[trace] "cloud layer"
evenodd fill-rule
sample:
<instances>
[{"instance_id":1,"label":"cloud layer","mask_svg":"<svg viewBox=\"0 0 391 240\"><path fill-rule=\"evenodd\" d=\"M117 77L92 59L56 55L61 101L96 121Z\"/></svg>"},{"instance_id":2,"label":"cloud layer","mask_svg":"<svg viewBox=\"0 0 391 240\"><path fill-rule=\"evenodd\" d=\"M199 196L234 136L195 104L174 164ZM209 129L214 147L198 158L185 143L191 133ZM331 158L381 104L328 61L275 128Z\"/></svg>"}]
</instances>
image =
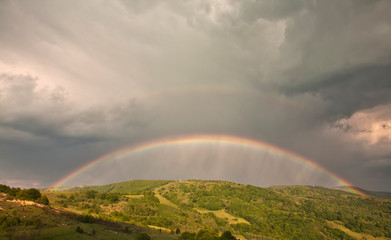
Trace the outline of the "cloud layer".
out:
<instances>
[{"instance_id":1,"label":"cloud layer","mask_svg":"<svg viewBox=\"0 0 391 240\"><path fill-rule=\"evenodd\" d=\"M1 181L32 182L36 185L48 186L73 170L104 154L120 147L154 139L195 134L228 134L266 141L307 157L358 186L376 190L391 190L389 183L391 179L391 80L391 21L389 1L272 1L200 1L110 1L27 2L23 1L1 1L0 6L0 144ZM235 180L240 181L240 174L236 174Z\"/></svg>"}]
</instances>

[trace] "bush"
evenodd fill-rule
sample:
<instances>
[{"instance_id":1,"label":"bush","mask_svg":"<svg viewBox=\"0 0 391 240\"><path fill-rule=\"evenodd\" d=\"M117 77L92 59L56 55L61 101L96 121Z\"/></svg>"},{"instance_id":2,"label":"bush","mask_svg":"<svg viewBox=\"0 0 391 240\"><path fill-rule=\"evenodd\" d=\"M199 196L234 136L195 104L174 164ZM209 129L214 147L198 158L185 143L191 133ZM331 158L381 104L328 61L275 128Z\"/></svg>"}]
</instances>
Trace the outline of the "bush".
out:
<instances>
[{"instance_id":1,"label":"bush","mask_svg":"<svg viewBox=\"0 0 391 240\"><path fill-rule=\"evenodd\" d=\"M196 234L194 233L187 232L183 232L179 238L179 240L195 240L196 238Z\"/></svg>"},{"instance_id":2,"label":"bush","mask_svg":"<svg viewBox=\"0 0 391 240\"><path fill-rule=\"evenodd\" d=\"M219 239L222 240L237 240L237 238L233 236L231 232L229 231L225 231L220 237Z\"/></svg>"},{"instance_id":3,"label":"bush","mask_svg":"<svg viewBox=\"0 0 391 240\"><path fill-rule=\"evenodd\" d=\"M217 233L214 232L210 230L201 230L197 233L196 238L198 240L218 240L219 238L217 234Z\"/></svg>"},{"instance_id":4,"label":"bush","mask_svg":"<svg viewBox=\"0 0 391 240\"><path fill-rule=\"evenodd\" d=\"M151 238L148 234L144 233L141 233L136 236L136 240L151 240Z\"/></svg>"},{"instance_id":5,"label":"bush","mask_svg":"<svg viewBox=\"0 0 391 240\"><path fill-rule=\"evenodd\" d=\"M0 192L3 193L7 193L11 190L9 186L1 184L0 185Z\"/></svg>"},{"instance_id":6,"label":"bush","mask_svg":"<svg viewBox=\"0 0 391 240\"><path fill-rule=\"evenodd\" d=\"M132 233L132 232L127 225L123 230L124 233L128 234Z\"/></svg>"},{"instance_id":7,"label":"bush","mask_svg":"<svg viewBox=\"0 0 391 240\"><path fill-rule=\"evenodd\" d=\"M94 222L94 218L90 215L79 215L75 218L79 221L85 223L92 223Z\"/></svg>"},{"instance_id":8,"label":"bush","mask_svg":"<svg viewBox=\"0 0 391 240\"><path fill-rule=\"evenodd\" d=\"M93 190L88 190L84 192L85 197L88 199L92 199L96 197L98 193L97 191Z\"/></svg>"},{"instance_id":9,"label":"bush","mask_svg":"<svg viewBox=\"0 0 391 240\"><path fill-rule=\"evenodd\" d=\"M40 203L44 205L49 205L49 201L47 197L44 195L42 195L40 199L39 198L38 203Z\"/></svg>"},{"instance_id":10,"label":"bush","mask_svg":"<svg viewBox=\"0 0 391 240\"><path fill-rule=\"evenodd\" d=\"M35 201L41 198L41 194L38 190L34 188L29 188L31 189L24 190L20 190L16 195L17 198L19 199L26 200Z\"/></svg>"},{"instance_id":11,"label":"bush","mask_svg":"<svg viewBox=\"0 0 391 240\"><path fill-rule=\"evenodd\" d=\"M80 226L77 226L76 231L76 232L81 233L85 232L84 231Z\"/></svg>"}]
</instances>

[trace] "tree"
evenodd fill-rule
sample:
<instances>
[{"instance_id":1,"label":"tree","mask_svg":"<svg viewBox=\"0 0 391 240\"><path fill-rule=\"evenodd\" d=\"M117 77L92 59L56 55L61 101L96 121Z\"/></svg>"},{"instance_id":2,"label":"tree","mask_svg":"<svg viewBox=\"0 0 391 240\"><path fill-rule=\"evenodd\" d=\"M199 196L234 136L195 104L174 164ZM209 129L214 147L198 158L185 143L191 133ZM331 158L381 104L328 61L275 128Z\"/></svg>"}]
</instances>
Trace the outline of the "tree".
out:
<instances>
[{"instance_id":1,"label":"tree","mask_svg":"<svg viewBox=\"0 0 391 240\"><path fill-rule=\"evenodd\" d=\"M91 199L96 197L98 193L97 191L93 190L88 190L84 192L84 193L86 197L86 198Z\"/></svg>"},{"instance_id":2,"label":"tree","mask_svg":"<svg viewBox=\"0 0 391 240\"><path fill-rule=\"evenodd\" d=\"M8 193L10 191L10 187L6 185L0 184L0 192L3 193Z\"/></svg>"},{"instance_id":3,"label":"tree","mask_svg":"<svg viewBox=\"0 0 391 240\"><path fill-rule=\"evenodd\" d=\"M34 188L29 188L31 189L24 190L20 190L16 195L16 197L20 199L25 200L35 201L41 198L41 194L38 190Z\"/></svg>"},{"instance_id":4,"label":"tree","mask_svg":"<svg viewBox=\"0 0 391 240\"><path fill-rule=\"evenodd\" d=\"M220 237L219 239L222 240L237 240L237 238L233 236L231 232L229 231L225 231Z\"/></svg>"},{"instance_id":5,"label":"tree","mask_svg":"<svg viewBox=\"0 0 391 240\"><path fill-rule=\"evenodd\" d=\"M196 239L201 240L218 240L219 238L217 234L217 233L214 232L210 230L204 229L206 230L201 230L197 233L196 238Z\"/></svg>"},{"instance_id":6,"label":"tree","mask_svg":"<svg viewBox=\"0 0 391 240\"><path fill-rule=\"evenodd\" d=\"M47 197L44 195L42 195L38 202L45 205L49 205L49 201Z\"/></svg>"}]
</instances>

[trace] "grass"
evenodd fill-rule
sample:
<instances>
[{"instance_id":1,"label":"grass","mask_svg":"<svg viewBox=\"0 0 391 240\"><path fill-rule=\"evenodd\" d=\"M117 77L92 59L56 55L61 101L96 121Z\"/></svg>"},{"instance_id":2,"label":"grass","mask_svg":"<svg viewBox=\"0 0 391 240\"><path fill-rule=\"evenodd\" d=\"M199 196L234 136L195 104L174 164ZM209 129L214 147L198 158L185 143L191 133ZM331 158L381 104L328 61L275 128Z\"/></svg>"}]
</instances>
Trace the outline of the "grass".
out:
<instances>
[{"instance_id":1,"label":"grass","mask_svg":"<svg viewBox=\"0 0 391 240\"><path fill-rule=\"evenodd\" d=\"M229 224L238 224L242 223L251 225L250 222L249 222L243 218L239 217L236 217L226 212L224 209L212 211L210 210L204 210L195 208L196 211L203 214L208 213L212 213L217 217L222 218L227 220Z\"/></svg>"},{"instance_id":2,"label":"grass","mask_svg":"<svg viewBox=\"0 0 391 240\"><path fill-rule=\"evenodd\" d=\"M390 238L375 237L368 234L354 232L347 228L335 222L329 221L327 221L330 227L338 229L342 231L348 235L356 239L371 240L386 240Z\"/></svg>"},{"instance_id":3,"label":"grass","mask_svg":"<svg viewBox=\"0 0 391 240\"><path fill-rule=\"evenodd\" d=\"M154 239L175 239L178 237L163 231L134 225L130 224L113 222L96 219L91 223L84 223L79 221L77 215L68 211L46 207L41 207L33 205L24 206L18 203L8 202L5 200L0 200L0 219L19 219L11 225L3 225L7 222L3 221L2 226L0 223L0 239L4 240L13 239L60 239L79 239L83 240L94 239L111 240L116 239L120 240L124 239L135 239L136 233L145 232ZM77 232L76 227L83 229L83 233Z\"/></svg>"},{"instance_id":4,"label":"grass","mask_svg":"<svg viewBox=\"0 0 391 240\"><path fill-rule=\"evenodd\" d=\"M56 191L70 192L79 191L94 190L100 192L106 192L104 193L115 192L128 193L137 194L141 194L145 191L150 191L160 186L168 184L168 183L172 181L166 180L136 180L132 181L129 181L112 184L105 185L99 186L87 186L70 188L70 187L63 188L59 188Z\"/></svg>"},{"instance_id":5,"label":"grass","mask_svg":"<svg viewBox=\"0 0 391 240\"><path fill-rule=\"evenodd\" d=\"M170 206L174 208L179 209L178 205L177 205L165 198L159 194L155 194L155 195L159 200L160 204L164 204Z\"/></svg>"}]
</instances>

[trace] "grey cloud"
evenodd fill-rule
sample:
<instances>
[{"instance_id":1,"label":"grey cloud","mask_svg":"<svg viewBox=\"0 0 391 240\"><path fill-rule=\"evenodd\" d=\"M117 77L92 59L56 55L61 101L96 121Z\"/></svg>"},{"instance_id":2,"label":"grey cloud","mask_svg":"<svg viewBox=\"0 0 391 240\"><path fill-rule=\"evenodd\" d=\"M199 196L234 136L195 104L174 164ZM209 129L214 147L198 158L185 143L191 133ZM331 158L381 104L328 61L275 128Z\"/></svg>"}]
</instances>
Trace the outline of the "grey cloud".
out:
<instances>
[{"instance_id":1,"label":"grey cloud","mask_svg":"<svg viewBox=\"0 0 391 240\"><path fill-rule=\"evenodd\" d=\"M109 2L81 1L64 2L52 1L29 2L23 1L2 1L0 9L0 66L5 68L0 84L7 82L7 88L0 88L0 143L2 164L14 162L14 180L24 173L21 169L34 168L34 162L46 170L54 169L63 175L96 157L124 146L159 138L192 134L231 134L266 141L307 157L350 180L366 187L360 176L371 178L365 164L379 152L386 156L387 139L382 139L371 148L366 148L365 141L356 137L358 131L367 129L349 122L349 117L365 109L367 116L383 116L381 121L389 122L390 114L387 110L371 113L371 109L390 102L390 63L391 35L390 1L228 1L113 1ZM367 185L389 188L386 181L377 179ZM43 180L49 182L58 177L53 174ZM353 165L351 173L344 171Z\"/></svg>"},{"instance_id":2,"label":"grey cloud","mask_svg":"<svg viewBox=\"0 0 391 240\"><path fill-rule=\"evenodd\" d=\"M361 2L353 1L342 1L334 2L314 1L313 7L307 9L300 14L292 17L287 23L284 43L281 47L281 58L280 62L283 69L280 81L280 85L288 84L288 86L296 84L303 84L325 78L327 76L356 69L367 66L389 63L389 55L391 33L389 26L391 18L387 12L390 6L390 2L386 1L365 1Z\"/></svg>"},{"instance_id":3,"label":"grey cloud","mask_svg":"<svg viewBox=\"0 0 391 240\"><path fill-rule=\"evenodd\" d=\"M278 0L276 1L248 1L240 2L241 4L240 8L241 18L248 21L253 22L260 18L272 20L277 20L284 19L296 14L307 7L309 4L310 6L314 4L314 2L302 0L296 0L287 2L285 1Z\"/></svg>"},{"instance_id":4,"label":"grey cloud","mask_svg":"<svg viewBox=\"0 0 391 240\"><path fill-rule=\"evenodd\" d=\"M36 82L37 79L27 75L13 75L3 74L0 78L5 86L2 90L4 96L0 100L0 107L3 111L0 117L0 127L4 129L8 129L8 133L16 132L28 134L34 139L34 137L59 144L76 144L100 141L111 138L112 134L128 133L134 129L142 128L148 124L148 118L141 105L136 100L107 107L101 106L88 109L72 109L66 99L63 89L57 88L50 90L43 88L39 88ZM3 134L2 139L12 139L12 136L4 136Z\"/></svg>"},{"instance_id":5,"label":"grey cloud","mask_svg":"<svg viewBox=\"0 0 391 240\"><path fill-rule=\"evenodd\" d=\"M326 117L334 121L341 118L348 117L357 111L374 107L380 105L386 104L391 102L391 83L390 79L391 69L391 65L387 64L383 66L370 66L354 69L330 76L320 80L317 80L296 86L291 86L286 89L289 94L296 93L303 93L307 92L320 95L325 101L329 101L330 105Z\"/></svg>"}]
</instances>

